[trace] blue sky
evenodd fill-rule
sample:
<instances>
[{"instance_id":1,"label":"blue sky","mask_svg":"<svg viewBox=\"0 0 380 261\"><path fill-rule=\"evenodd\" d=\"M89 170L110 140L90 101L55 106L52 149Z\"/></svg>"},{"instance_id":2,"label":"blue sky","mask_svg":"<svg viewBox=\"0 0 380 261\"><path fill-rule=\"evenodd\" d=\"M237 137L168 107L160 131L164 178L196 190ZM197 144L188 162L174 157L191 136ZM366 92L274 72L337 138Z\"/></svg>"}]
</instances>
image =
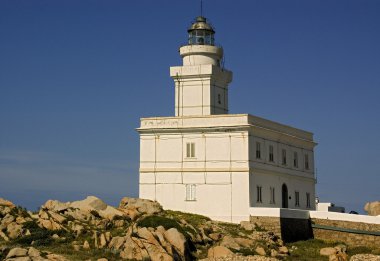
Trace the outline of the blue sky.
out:
<instances>
[{"instance_id":1,"label":"blue sky","mask_svg":"<svg viewBox=\"0 0 380 261\"><path fill-rule=\"evenodd\" d=\"M109 203L116 205L122 196L138 196L139 139L136 130L140 117L174 115L174 85L169 75L169 67L182 64L177 49L187 40L186 29L199 13L199 1L146 1L53 1L1 0L0 8L0 196L34 210L48 199L75 200L90 194L99 196ZM216 28L216 42L224 47L225 55L225 67L233 71L234 79L230 86L230 112L252 114L314 132L318 145L315 151L318 171L317 193L321 200L343 205L348 210L362 211L365 201L380 200L380 167L379 163L380 133L380 0L297 1L289 0L234 1L204 0L204 14Z\"/></svg>"}]
</instances>

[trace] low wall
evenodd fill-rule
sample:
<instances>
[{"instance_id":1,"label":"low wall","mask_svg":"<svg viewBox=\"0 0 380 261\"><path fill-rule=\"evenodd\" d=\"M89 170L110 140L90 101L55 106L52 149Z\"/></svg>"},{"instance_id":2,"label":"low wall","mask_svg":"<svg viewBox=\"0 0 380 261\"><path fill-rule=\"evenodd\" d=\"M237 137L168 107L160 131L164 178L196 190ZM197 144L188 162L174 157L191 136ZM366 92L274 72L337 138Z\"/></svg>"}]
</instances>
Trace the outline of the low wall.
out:
<instances>
[{"instance_id":1,"label":"low wall","mask_svg":"<svg viewBox=\"0 0 380 261\"><path fill-rule=\"evenodd\" d=\"M287 209L250 208L250 221L264 228L269 231L272 231L286 242L291 242L313 238L329 241L345 242L347 245L366 246L380 248L380 217L357 215L342 213L314 211L310 211Z\"/></svg>"},{"instance_id":2,"label":"low wall","mask_svg":"<svg viewBox=\"0 0 380 261\"><path fill-rule=\"evenodd\" d=\"M346 214L342 213L324 212L311 211L310 215L312 223L314 238L329 241L338 241L346 243L347 245L358 246L367 246L376 248L380 248L380 217L359 215Z\"/></svg>"}]
</instances>

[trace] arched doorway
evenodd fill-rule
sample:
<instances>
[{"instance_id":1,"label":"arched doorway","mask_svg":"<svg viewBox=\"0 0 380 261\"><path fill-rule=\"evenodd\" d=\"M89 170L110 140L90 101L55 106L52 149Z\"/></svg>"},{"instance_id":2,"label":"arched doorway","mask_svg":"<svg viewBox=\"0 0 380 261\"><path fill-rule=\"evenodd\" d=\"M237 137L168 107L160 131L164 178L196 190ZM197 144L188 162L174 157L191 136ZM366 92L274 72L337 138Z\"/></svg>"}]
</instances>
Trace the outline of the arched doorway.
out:
<instances>
[{"instance_id":1,"label":"arched doorway","mask_svg":"<svg viewBox=\"0 0 380 261\"><path fill-rule=\"evenodd\" d=\"M282 186L282 208L288 208L288 190L286 185L285 182Z\"/></svg>"}]
</instances>

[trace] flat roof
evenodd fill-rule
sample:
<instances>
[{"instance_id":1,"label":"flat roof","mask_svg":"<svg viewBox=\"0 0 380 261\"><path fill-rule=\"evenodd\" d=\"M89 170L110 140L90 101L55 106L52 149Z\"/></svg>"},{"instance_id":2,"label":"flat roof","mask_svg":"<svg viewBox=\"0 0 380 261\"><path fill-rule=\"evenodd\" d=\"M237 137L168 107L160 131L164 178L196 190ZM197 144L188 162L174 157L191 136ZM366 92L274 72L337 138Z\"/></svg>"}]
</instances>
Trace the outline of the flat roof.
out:
<instances>
[{"instance_id":1,"label":"flat roof","mask_svg":"<svg viewBox=\"0 0 380 261\"><path fill-rule=\"evenodd\" d=\"M296 128L249 114L219 114L215 115L198 115L174 117L156 117L140 118L141 126L136 130L141 131L152 129L188 129L192 128L233 127L248 127L252 126L266 129L287 134L293 136L306 140L313 141L313 133L311 132Z\"/></svg>"}]
</instances>

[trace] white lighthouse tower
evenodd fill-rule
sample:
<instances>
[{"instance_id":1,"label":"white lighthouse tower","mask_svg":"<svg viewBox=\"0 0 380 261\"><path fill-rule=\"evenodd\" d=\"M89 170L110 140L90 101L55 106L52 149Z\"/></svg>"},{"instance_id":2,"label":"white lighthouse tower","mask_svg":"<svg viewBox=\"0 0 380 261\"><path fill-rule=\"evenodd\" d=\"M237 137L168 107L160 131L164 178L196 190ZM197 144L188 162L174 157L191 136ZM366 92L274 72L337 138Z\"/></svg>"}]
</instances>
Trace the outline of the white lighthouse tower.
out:
<instances>
[{"instance_id":1,"label":"white lighthouse tower","mask_svg":"<svg viewBox=\"0 0 380 261\"><path fill-rule=\"evenodd\" d=\"M206 17L199 16L188 30L188 45L182 46L179 51L183 61L183 66L170 67L170 76L175 80L175 116L226 114L228 113L228 85L232 79L232 73L220 67L223 56L223 48L215 45L214 36L215 32L211 25L207 23Z\"/></svg>"},{"instance_id":2,"label":"white lighthouse tower","mask_svg":"<svg viewBox=\"0 0 380 261\"><path fill-rule=\"evenodd\" d=\"M204 17L197 17L188 30L188 44L179 49L183 61L181 66L170 67L170 75L175 83L175 117L161 117L141 118L141 125L137 130L140 135L140 145L139 194L140 198L156 200L162 204L164 208L205 215L217 220L235 222L249 219L250 215L254 215L258 208L282 208L315 209L314 145L313 134L309 132L247 114L229 114L228 99L228 85L232 79L232 73L222 67L223 49L215 45L213 28Z\"/></svg>"}]
</instances>

